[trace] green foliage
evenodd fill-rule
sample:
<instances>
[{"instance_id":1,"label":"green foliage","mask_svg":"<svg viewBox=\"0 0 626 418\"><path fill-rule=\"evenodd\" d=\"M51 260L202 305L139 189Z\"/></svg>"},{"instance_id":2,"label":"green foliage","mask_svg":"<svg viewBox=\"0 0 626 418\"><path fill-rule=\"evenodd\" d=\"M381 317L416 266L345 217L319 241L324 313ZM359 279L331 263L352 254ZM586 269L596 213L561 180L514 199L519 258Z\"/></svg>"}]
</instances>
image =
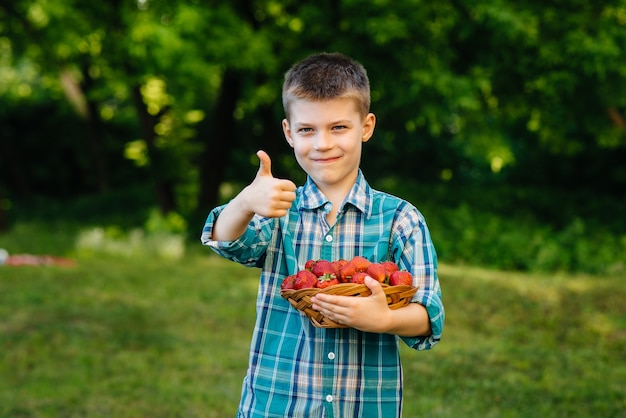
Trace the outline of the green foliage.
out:
<instances>
[{"instance_id":1,"label":"green foliage","mask_svg":"<svg viewBox=\"0 0 626 418\"><path fill-rule=\"evenodd\" d=\"M7 215L12 224L18 226L24 223L37 223L48 224L67 223L73 230L89 225L115 225L125 230L137 227L142 227L150 215L150 211L154 206L153 197L150 190L141 185L137 186L130 184L124 188L120 188L105 194L87 194L71 199L38 196L30 199L9 199Z\"/></svg>"},{"instance_id":2,"label":"green foliage","mask_svg":"<svg viewBox=\"0 0 626 418\"><path fill-rule=\"evenodd\" d=\"M576 219L562 230L557 230L535 222L518 218L503 218L470 210L466 204L452 209L439 209L439 215L430 217L434 238L441 259L449 261L496 267L502 269L545 272L583 272L601 275L623 273L626 267L626 234L616 234L603 228L592 228L586 225L582 219Z\"/></svg>"},{"instance_id":3,"label":"green foliage","mask_svg":"<svg viewBox=\"0 0 626 418\"><path fill-rule=\"evenodd\" d=\"M502 269L541 272L575 272L602 275L622 274L626 267L626 219L616 216L625 206L623 199L593 197L583 191L562 193L557 190L543 190L503 186L477 187L420 184L392 178L372 183L377 188L403 197L415 204L425 216L440 259L444 261ZM11 253L41 251L58 255L78 254L96 256L106 254L179 258L197 243L206 214L195 220L174 211L164 215L152 205L145 191L132 188L126 192L104 196L98 195L70 201L41 199L27 206L9 207L8 214L15 222L9 233L14 237L16 248L6 247ZM246 184L240 183L223 183L219 203L226 203ZM34 243L32 238L50 227L58 232ZM3 240L0 234L0 248Z\"/></svg>"},{"instance_id":4,"label":"green foliage","mask_svg":"<svg viewBox=\"0 0 626 418\"><path fill-rule=\"evenodd\" d=\"M56 126L39 131L53 136L51 143L65 137L73 151L80 151L83 138L102 132L102 141L115 157L108 155L111 173L123 166L125 179L138 174L126 168L120 151L145 143L143 155L132 157L152 170L138 171L166 188L203 193L205 180L199 173L210 169L209 152L218 148L227 164L214 169L218 178L241 181L242 163L260 147L268 148L279 161L291 150L274 144L282 140L279 125L282 112L279 98L282 75L291 63L312 51L335 50L350 54L364 63L372 80L372 108L379 120L376 138L368 146L368 155L376 156L375 166L381 175L401 175L433 181L442 177L485 182L508 168L521 181L534 182L530 162L549 163L544 155L579 156L581 165L596 168L596 172L579 174L579 182L595 183L603 166L616 166L610 154L595 152L607 148L624 159L626 88L624 81L625 9L624 0L572 5L534 1L521 4L494 0L484 2L364 1L315 1L195 2L175 1L105 2L77 8L74 1L34 2L20 0L2 3L0 33L0 92L5 92L0 107L37 108L40 101L71 102L83 127L68 134ZM91 155L76 165L74 178L94 179L83 187L97 188L106 172L96 172L103 158ZM613 191L624 187L626 177L619 169L605 171L603 180ZM55 171L52 159L40 161L41 171L49 175ZM156 79L162 84L158 97L145 91ZM232 119L237 128L220 133L216 126L228 125L224 118ZM77 195L84 191L66 179L62 185ZM4 139L19 144L20 135L9 130ZM11 154L28 155L29 147L20 145ZM10 194L19 189L17 182L5 180ZM226 75L234 74L236 88L228 89ZM176 196L183 206L192 202L185 194ZM562 181L559 177L546 176L542 182ZM0 119L12 120L12 113L0 113ZM56 190L40 178L41 188ZM12 178L5 167L0 169L4 178ZM223 97L234 107L224 109ZM147 108L150 117L139 116Z\"/></svg>"},{"instance_id":5,"label":"green foliage","mask_svg":"<svg viewBox=\"0 0 626 418\"><path fill-rule=\"evenodd\" d=\"M122 256L129 258L148 257L178 260L185 254L185 235L168 232L148 232L137 228L126 232L114 227L94 227L80 231L76 241L76 248L74 253L83 257L99 257L104 254Z\"/></svg>"},{"instance_id":6,"label":"green foliage","mask_svg":"<svg viewBox=\"0 0 626 418\"><path fill-rule=\"evenodd\" d=\"M500 269L542 272L581 272L600 275L622 274L626 268L626 224L623 218L614 216L622 211L626 204L623 199L599 198L589 199L591 193L585 191L561 193L557 190L514 188L499 185L470 187L451 184L444 186L435 186L404 181L400 182L393 178L378 182L375 186L402 196L416 205L425 216L440 259L449 262L487 266Z\"/></svg>"},{"instance_id":7,"label":"green foliage","mask_svg":"<svg viewBox=\"0 0 626 418\"><path fill-rule=\"evenodd\" d=\"M433 200L415 196L433 227L442 258L509 268L603 273L623 270L625 226L614 214L624 212L623 191L626 186L626 86L624 50L626 43L626 4L621 0L590 4L535 1L520 3L491 0L481 2L402 0L206 2L169 1L101 2L78 6L74 0L36 1L18 0L0 3L0 210L8 213L9 224L38 219L71 219L90 229L118 225L125 231L143 227L152 207L181 216L191 225L225 197L218 194L229 184L248 184L258 166L253 152L262 147L272 155L274 174L302 183L305 177L282 138L280 88L284 71L297 59L320 50L345 52L364 63L372 83L372 109L378 120L375 137L364 146L362 167L372 183L393 176L409 183L418 179L453 194L472 189L480 198L451 199L438 192ZM585 189L584 198L565 204L557 190ZM529 187L546 187L549 191L542 196L522 196ZM615 204L604 205L605 196L613 197ZM485 192L495 186L499 193Z\"/></svg>"},{"instance_id":8,"label":"green foliage","mask_svg":"<svg viewBox=\"0 0 626 418\"><path fill-rule=\"evenodd\" d=\"M11 254L18 254L22 253L33 254L49 254L59 256L65 256L70 255L74 247L76 238L79 228L76 224L68 221L61 221L57 220L53 222L36 221L15 223L8 233L0 234L0 248L4 248Z\"/></svg>"},{"instance_id":9,"label":"green foliage","mask_svg":"<svg viewBox=\"0 0 626 418\"><path fill-rule=\"evenodd\" d=\"M173 211L163 216L158 210L152 209L143 228L134 228L129 231L125 231L116 226L84 228L80 231L76 240L75 253L84 257L91 256L100 256L104 254L122 256L130 258L145 257L151 257L178 260L184 256L186 249L186 239L187 225L185 220L178 214Z\"/></svg>"}]
</instances>

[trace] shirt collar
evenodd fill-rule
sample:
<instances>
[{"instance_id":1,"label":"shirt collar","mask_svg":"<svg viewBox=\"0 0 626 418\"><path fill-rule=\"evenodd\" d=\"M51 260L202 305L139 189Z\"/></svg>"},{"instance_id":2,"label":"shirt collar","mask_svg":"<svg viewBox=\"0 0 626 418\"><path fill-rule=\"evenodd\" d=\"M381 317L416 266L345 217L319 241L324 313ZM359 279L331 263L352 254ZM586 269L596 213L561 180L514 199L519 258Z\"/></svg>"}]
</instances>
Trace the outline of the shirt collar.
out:
<instances>
[{"instance_id":1,"label":"shirt collar","mask_svg":"<svg viewBox=\"0 0 626 418\"><path fill-rule=\"evenodd\" d=\"M353 206L365 214L368 219L370 217L372 208L372 190L365 178L360 168L355 183L345 199L341 209L348 204ZM327 198L318 188L311 178L308 176L306 182L303 186L302 193L301 208L312 210L318 208L330 201Z\"/></svg>"}]
</instances>

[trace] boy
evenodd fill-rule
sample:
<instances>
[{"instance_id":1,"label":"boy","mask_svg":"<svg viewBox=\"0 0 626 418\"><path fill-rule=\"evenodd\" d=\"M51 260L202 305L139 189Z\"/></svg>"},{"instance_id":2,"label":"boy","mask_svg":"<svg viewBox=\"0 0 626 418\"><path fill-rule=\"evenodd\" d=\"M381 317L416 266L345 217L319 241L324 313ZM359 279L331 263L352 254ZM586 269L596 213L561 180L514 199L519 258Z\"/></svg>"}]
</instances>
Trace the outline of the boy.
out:
<instances>
[{"instance_id":1,"label":"boy","mask_svg":"<svg viewBox=\"0 0 626 418\"><path fill-rule=\"evenodd\" d=\"M283 104L286 116L282 123L285 138L294 151L297 162L308 175L306 183L300 188L288 180L274 178L271 173L271 159L265 152L259 151L260 166L255 179L227 204L212 210L203 229L202 242L226 258L250 266L261 267L256 320L250 353L249 367L243 385L238 417L400 417L402 405L402 371L398 349L398 338L417 350L429 349L439 341L443 326L444 314L437 274L436 254L425 222L418 210L406 201L370 188L359 167L363 143L371 138L376 122L374 114L369 112L370 96L369 81L365 70L360 64L341 54L320 53L298 62L286 73L283 88ZM280 295L280 284L285 277L301 269L308 259L352 259L356 254L377 262L390 260L412 273L419 290L409 305L397 310L389 310L381 285L375 279L367 278L365 283L373 293L368 297L318 295L312 299L313 307L335 321L349 326L341 329L316 328Z\"/></svg>"}]
</instances>

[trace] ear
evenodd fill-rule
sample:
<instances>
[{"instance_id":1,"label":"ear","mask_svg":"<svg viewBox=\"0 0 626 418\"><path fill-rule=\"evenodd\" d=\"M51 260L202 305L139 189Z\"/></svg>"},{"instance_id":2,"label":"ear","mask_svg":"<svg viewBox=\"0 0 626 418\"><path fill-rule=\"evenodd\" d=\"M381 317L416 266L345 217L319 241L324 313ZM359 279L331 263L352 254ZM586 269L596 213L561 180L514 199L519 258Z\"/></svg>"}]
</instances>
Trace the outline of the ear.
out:
<instances>
[{"instance_id":1,"label":"ear","mask_svg":"<svg viewBox=\"0 0 626 418\"><path fill-rule=\"evenodd\" d=\"M372 113L368 113L364 119L363 124L362 142L366 142L372 137L376 123L376 118L374 114Z\"/></svg>"},{"instance_id":2,"label":"ear","mask_svg":"<svg viewBox=\"0 0 626 418\"><path fill-rule=\"evenodd\" d=\"M294 145L291 133L290 125L288 120L287 119L283 119L282 123L282 127L285 138L289 145L290 145L293 149Z\"/></svg>"}]
</instances>

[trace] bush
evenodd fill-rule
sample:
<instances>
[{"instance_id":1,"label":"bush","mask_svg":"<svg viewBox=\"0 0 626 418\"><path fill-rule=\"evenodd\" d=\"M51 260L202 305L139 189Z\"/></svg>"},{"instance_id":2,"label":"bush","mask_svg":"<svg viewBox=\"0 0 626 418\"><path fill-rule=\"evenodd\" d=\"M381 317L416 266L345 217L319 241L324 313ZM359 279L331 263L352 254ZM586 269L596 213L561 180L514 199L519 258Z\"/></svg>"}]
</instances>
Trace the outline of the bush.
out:
<instances>
[{"instance_id":1,"label":"bush","mask_svg":"<svg viewBox=\"0 0 626 418\"><path fill-rule=\"evenodd\" d=\"M579 205L580 200L595 200L574 193L570 196L555 192L504 188L462 188L422 185L388 180L378 187L385 190L394 190L399 195L416 204L427 220L439 258L444 261L512 270L543 272L576 272L600 275L607 274L618 274L624 271L626 256L626 233L622 220L613 215L621 202L604 200L605 205Z\"/></svg>"},{"instance_id":2,"label":"bush","mask_svg":"<svg viewBox=\"0 0 626 418\"><path fill-rule=\"evenodd\" d=\"M417 185L406 180L387 179L374 187L397 194L414 203L426 217L440 260L451 263L461 263L501 269L540 272L577 272L601 275L622 273L625 269L626 251L626 224L623 217L613 215L622 211L620 201L574 193L570 195L557 192L499 187L456 187L452 185ZM134 190L107 196L85 198L70 202L41 201L36 210L20 211L20 218L12 225L10 249L0 238L0 246L12 252L45 252L62 256L75 250L83 255L102 253L136 255L140 254L174 258L180 257L186 250L186 241L191 240L193 250L198 242L201 225L188 236L188 220L175 213L164 216L145 204L145 198ZM584 201L602 201L601 205L594 203L583 204ZM43 230L54 233L41 235Z\"/></svg>"}]
</instances>

